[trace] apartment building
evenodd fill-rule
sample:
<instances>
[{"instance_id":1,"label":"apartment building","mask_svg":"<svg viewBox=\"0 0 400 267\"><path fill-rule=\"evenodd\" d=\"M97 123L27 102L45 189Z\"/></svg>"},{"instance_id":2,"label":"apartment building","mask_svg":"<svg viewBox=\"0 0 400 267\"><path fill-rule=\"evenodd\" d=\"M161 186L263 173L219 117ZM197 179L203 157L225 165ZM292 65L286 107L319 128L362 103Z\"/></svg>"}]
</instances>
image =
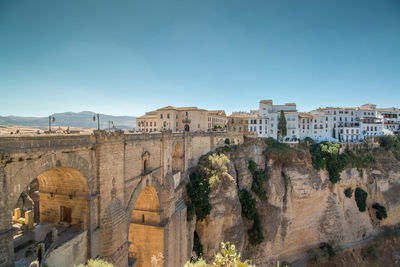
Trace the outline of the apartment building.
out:
<instances>
[{"instance_id":1,"label":"apartment building","mask_svg":"<svg viewBox=\"0 0 400 267\"><path fill-rule=\"evenodd\" d=\"M204 109L199 109L196 107L179 107L167 106L154 111L148 112L143 116L136 118L136 130L139 132L150 132L170 130L174 132L184 132L182 131L193 132L208 131L209 127L208 122L208 111Z\"/></svg>"},{"instance_id":2,"label":"apartment building","mask_svg":"<svg viewBox=\"0 0 400 267\"><path fill-rule=\"evenodd\" d=\"M227 118L226 114L224 110L209 110L208 113L208 130L211 131L212 131L220 129L225 129L226 127L227 122Z\"/></svg>"}]
</instances>

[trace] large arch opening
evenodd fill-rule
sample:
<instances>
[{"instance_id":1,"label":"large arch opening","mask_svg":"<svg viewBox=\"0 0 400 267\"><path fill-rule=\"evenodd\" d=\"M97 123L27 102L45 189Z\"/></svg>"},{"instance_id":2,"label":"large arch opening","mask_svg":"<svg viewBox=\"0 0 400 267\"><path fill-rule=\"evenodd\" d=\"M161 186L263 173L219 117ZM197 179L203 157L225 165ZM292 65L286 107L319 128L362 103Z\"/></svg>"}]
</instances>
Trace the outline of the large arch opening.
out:
<instances>
[{"instance_id":1,"label":"large arch opening","mask_svg":"<svg viewBox=\"0 0 400 267\"><path fill-rule=\"evenodd\" d=\"M48 255L51 250L70 240L88 229L89 199L89 188L87 180L81 172L74 168L68 167L57 167L42 173L33 179L29 185L23 191L14 207L12 219L12 223L14 231L14 259L17 266L25 264L36 258L43 258L44 254Z\"/></svg>"},{"instance_id":2,"label":"large arch opening","mask_svg":"<svg viewBox=\"0 0 400 267\"><path fill-rule=\"evenodd\" d=\"M156 188L152 186L146 186L140 194L136 202L130 218L128 241L129 241L129 259L130 263L135 263L137 267L151 267L155 260L162 267L164 247L164 229L161 225L161 213L159 197Z\"/></svg>"}]
</instances>

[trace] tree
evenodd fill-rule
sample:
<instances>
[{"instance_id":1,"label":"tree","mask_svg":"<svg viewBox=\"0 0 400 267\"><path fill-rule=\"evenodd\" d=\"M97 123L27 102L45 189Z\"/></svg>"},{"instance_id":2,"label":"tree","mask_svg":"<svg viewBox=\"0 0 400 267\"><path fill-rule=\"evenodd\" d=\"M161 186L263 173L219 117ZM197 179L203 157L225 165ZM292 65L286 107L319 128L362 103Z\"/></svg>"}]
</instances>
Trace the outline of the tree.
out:
<instances>
[{"instance_id":1,"label":"tree","mask_svg":"<svg viewBox=\"0 0 400 267\"><path fill-rule=\"evenodd\" d=\"M280 117L278 123L278 138L279 140L287 135L287 128L285 115L283 111L280 112Z\"/></svg>"}]
</instances>

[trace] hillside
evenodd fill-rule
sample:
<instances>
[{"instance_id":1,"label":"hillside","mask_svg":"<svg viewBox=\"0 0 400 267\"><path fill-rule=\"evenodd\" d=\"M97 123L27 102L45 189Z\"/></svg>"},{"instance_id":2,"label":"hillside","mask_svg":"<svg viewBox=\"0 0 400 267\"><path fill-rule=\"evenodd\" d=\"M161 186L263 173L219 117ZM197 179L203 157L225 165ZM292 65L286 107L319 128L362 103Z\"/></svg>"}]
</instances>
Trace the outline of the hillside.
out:
<instances>
[{"instance_id":1,"label":"hillside","mask_svg":"<svg viewBox=\"0 0 400 267\"><path fill-rule=\"evenodd\" d=\"M78 113L72 112L68 112L51 114L55 117L54 127L61 126L67 127L68 126L72 127L91 128L97 128L97 121L93 121L93 117L96 113L88 111L83 111ZM11 126L18 126L41 127L48 127L48 117L31 117L9 116L0 116L0 125ZM136 117L130 116L115 116L103 114L100 114L100 127L103 129L108 128L109 120L113 121L114 125L118 128L123 129L130 129L135 128L136 121Z\"/></svg>"}]
</instances>

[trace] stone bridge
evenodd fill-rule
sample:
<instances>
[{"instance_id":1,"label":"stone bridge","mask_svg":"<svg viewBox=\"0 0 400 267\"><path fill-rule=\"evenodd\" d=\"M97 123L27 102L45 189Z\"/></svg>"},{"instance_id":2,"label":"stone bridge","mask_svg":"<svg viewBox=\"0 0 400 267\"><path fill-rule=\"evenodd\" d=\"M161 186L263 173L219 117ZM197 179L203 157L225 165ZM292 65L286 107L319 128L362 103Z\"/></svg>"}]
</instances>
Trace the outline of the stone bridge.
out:
<instances>
[{"instance_id":1,"label":"stone bridge","mask_svg":"<svg viewBox=\"0 0 400 267\"><path fill-rule=\"evenodd\" d=\"M58 244L54 251L45 257L48 266L68 266L84 262L90 258L103 258L117 266L151 266L151 260L157 260L159 265L168 266L182 266L190 258L192 242L186 218L186 208L183 197L184 180L188 177L188 170L196 165L200 156L224 144L226 137L234 144L243 143L243 136L223 132L209 133L174 133L168 132L149 134L126 134L118 132L108 136L104 131L96 131L91 135L69 135L0 137L0 266L19 266L18 262L28 254L27 249L45 236L39 230L57 228ZM15 227L15 221L25 220L20 229ZM23 212L31 207L35 216ZM21 213L16 212L15 208L20 208ZM67 229L79 229L75 232ZM46 228L49 224L53 228Z\"/></svg>"}]
</instances>

